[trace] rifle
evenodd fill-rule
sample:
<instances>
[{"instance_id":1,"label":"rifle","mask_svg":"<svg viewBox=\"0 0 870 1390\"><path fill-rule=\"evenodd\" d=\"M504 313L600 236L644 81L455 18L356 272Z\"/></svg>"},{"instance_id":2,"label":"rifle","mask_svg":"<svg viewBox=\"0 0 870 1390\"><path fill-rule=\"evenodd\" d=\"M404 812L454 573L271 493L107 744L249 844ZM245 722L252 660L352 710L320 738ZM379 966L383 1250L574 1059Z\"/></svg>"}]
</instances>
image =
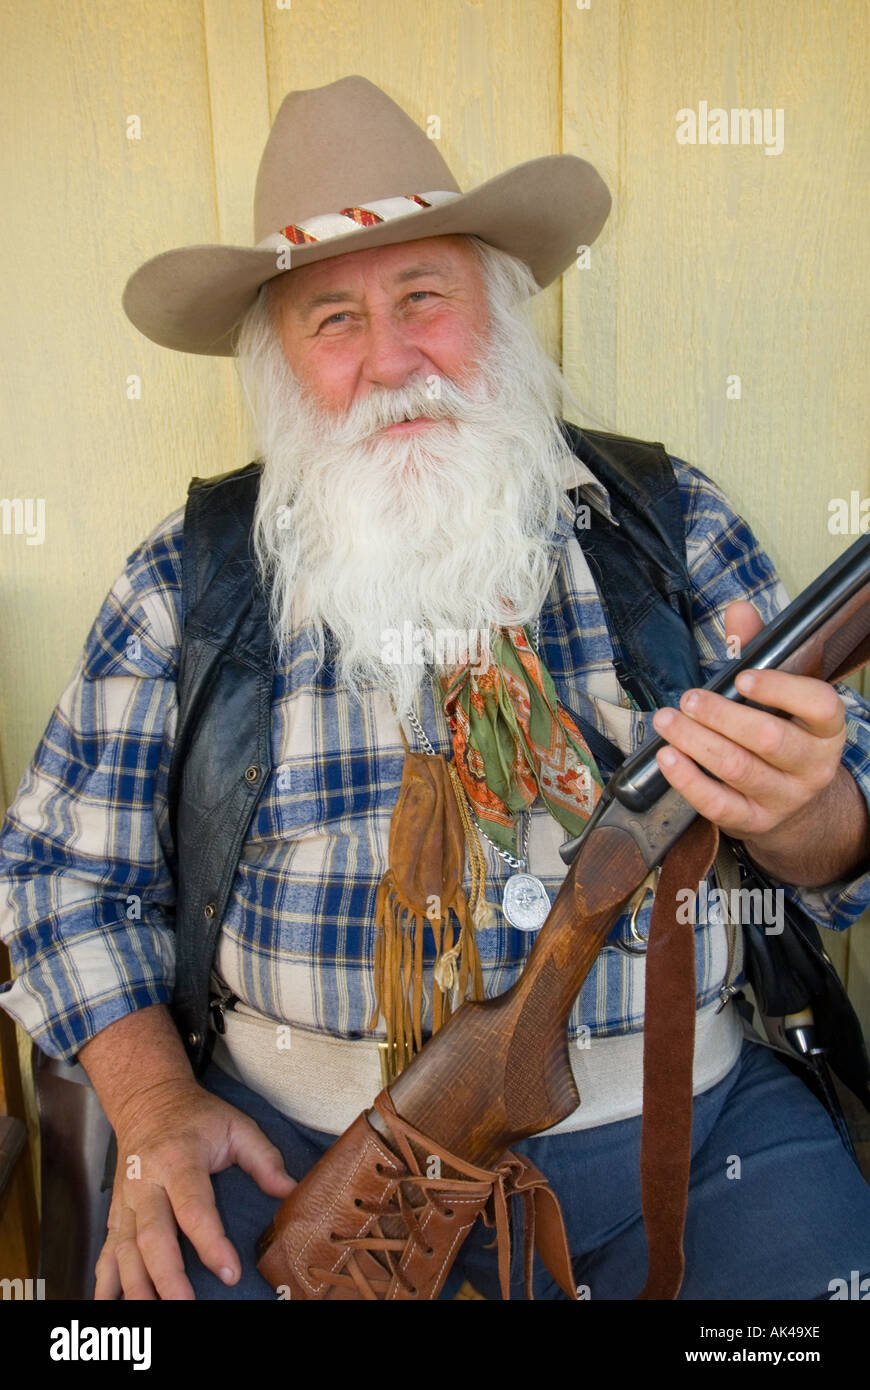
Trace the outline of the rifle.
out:
<instances>
[{"instance_id":1,"label":"rifle","mask_svg":"<svg viewBox=\"0 0 870 1390\"><path fill-rule=\"evenodd\" d=\"M569 1059L567 1025L580 986L626 904L662 860L647 954L647 997L666 1001L653 1026L648 1005L644 1032L644 1136L640 1158L651 1271L642 1297L675 1297L682 1275L682 1225L688 1181L692 1051L695 1002L693 932L674 932L674 898L679 886L703 878L716 852L717 832L667 783L654 758L666 740L653 736L611 776L582 835L560 847L568 872L518 981L498 998L465 1002L299 1183L259 1240L259 1269L267 1280L292 1298L436 1298L461 1243L479 1214L497 1227L502 1294L507 1297L507 1196L522 1195L526 1214L525 1266L530 1290L534 1224L542 1231L541 1254L566 1293L575 1296L559 1205L542 1175L525 1159L509 1152L510 1145L559 1123L580 1103ZM870 661L870 533L856 541L706 685L708 690L746 704L733 683L740 670L773 668L835 682ZM651 1068L659 1068L656 1086L649 1086Z\"/></svg>"}]
</instances>

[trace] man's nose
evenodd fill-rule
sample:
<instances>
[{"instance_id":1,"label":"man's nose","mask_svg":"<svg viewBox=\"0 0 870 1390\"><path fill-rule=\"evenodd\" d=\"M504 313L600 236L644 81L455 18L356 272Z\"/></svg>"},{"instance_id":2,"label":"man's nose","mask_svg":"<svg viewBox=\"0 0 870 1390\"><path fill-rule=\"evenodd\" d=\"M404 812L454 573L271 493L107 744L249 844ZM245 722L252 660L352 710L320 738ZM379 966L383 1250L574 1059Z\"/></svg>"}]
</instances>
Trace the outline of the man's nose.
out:
<instances>
[{"instance_id":1,"label":"man's nose","mask_svg":"<svg viewBox=\"0 0 870 1390\"><path fill-rule=\"evenodd\" d=\"M362 378L369 383L396 389L404 385L408 378L421 373L426 363L425 355L415 344L404 325L389 315L372 315L368 323L361 372Z\"/></svg>"}]
</instances>

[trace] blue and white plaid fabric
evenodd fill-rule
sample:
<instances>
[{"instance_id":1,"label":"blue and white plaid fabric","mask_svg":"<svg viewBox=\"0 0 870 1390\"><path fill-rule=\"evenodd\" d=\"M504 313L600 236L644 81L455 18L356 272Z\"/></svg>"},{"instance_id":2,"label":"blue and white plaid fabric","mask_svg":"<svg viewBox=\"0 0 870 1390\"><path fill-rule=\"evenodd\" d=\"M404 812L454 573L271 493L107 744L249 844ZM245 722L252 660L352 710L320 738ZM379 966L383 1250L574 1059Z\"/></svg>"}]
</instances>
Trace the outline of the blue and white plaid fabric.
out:
<instances>
[{"instance_id":1,"label":"blue and white plaid fabric","mask_svg":"<svg viewBox=\"0 0 870 1390\"><path fill-rule=\"evenodd\" d=\"M0 932L10 949L17 978L0 993L0 1002L50 1055L71 1058L89 1038L132 1010L171 999L174 977L174 895L166 791L177 714L176 679L180 640L182 507L173 512L134 550L107 596L0 830L0 877L7 891ZM222 979L245 1003L275 1020L352 1039L365 1035L373 1006L373 918L376 887L387 865L388 826L401 780L403 753L398 725L385 697L373 691L357 704L326 668L317 673L305 626L297 624L286 664L276 673L272 707L273 768L251 823L220 934L216 964ZM617 683L604 613L573 528L573 509L566 497L557 528L560 561L541 619L541 650L563 704L629 753L650 733L650 715L635 710ZM720 490L698 470L675 459L684 505L697 639L707 680L725 661L723 612L733 598L749 598L767 621L789 601L770 561ZM638 1030L643 1020L643 962L607 945L587 978L571 1022L601 1036ZM478 934L487 996L501 993L518 977L534 937L510 928L497 911L498 925ZM821 890L787 890L820 924L845 929L870 903L869 875ZM848 709L848 740L843 759L870 803L870 707L845 685L837 687ZM554 895L566 870L557 853L563 832L539 805L532 814L529 865ZM724 928L696 925L699 1007L715 998L726 974ZM436 750L450 752L447 724L427 682L415 710ZM509 868L488 845L488 899L497 906ZM575 479L589 502L607 511L606 492L580 463ZM637 921L642 935L648 929L649 899ZM628 932L623 918L611 940Z\"/></svg>"}]
</instances>

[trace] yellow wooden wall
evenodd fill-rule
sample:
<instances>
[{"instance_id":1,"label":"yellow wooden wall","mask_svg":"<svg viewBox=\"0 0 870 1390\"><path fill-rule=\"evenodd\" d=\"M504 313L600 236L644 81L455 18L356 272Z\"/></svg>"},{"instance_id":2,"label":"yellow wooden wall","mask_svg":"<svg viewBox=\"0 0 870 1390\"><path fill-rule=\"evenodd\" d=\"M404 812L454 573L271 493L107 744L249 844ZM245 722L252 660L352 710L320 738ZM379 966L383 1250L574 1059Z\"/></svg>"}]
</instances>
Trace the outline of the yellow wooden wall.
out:
<instances>
[{"instance_id":1,"label":"yellow wooden wall","mask_svg":"<svg viewBox=\"0 0 870 1390\"><path fill-rule=\"evenodd\" d=\"M161 350L134 331L119 306L124 281L142 259L172 246L216 240L250 245L253 180L271 119L287 91L359 72L381 85L421 123L438 114L443 154L466 188L524 159L565 150L592 159L612 187L615 208L586 270L573 269L538 300L538 323L588 412L580 421L659 440L721 481L752 521L794 593L847 543L826 531L829 498L870 493L867 350L868 254L867 5L857 0L401 0L0 0L0 105L4 135L5 272L3 276L2 496L45 498L47 536L40 547L0 534L0 764L12 796L108 587L143 534L184 500L187 480L248 462L251 447L231 363ZM675 138L678 109L721 106L784 109L784 150L771 157L759 146L682 146ZM865 1020L870 1021L870 956L865 925L832 947ZM726 399L726 377L741 377L742 399ZM141 377L142 399L128 400L126 382ZM141 122L141 139L126 137L131 115Z\"/></svg>"}]
</instances>

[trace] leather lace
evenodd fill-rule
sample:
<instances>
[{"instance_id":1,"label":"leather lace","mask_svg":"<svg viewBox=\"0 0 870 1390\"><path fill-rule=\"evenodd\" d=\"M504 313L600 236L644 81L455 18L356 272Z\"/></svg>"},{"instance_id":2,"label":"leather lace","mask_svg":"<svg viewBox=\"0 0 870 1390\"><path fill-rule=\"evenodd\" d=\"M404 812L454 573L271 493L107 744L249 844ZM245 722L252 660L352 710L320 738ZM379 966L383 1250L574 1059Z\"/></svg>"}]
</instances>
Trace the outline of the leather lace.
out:
<instances>
[{"instance_id":1,"label":"leather lace","mask_svg":"<svg viewBox=\"0 0 870 1390\"><path fill-rule=\"evenodd\" d=\"M395 1297L400 1288L412 1299L418 1293L412 1273L418 1257L429 1258L433 1255L423 1224L431 1205L447 1220L456 1219L455 1204L483 1206L484 1225L494 1228L498 1257L499 1280L503 1299L509 1299L510 1265L510 1198L520 1196L524 1206L524 1267L527 1298L532 1299L533 1258L536 1245L536 1209L540 1199L551 1204L549 1215L557 1214L564 1250L540 1247L542 1259L566 1292L576 1298L558 1202L543 1175L523 1156L508 1152L491 1171L469 1164L411 1126L398 1115L385 1089L374 1101L400 1154L390 1165L379 1163L376 1170L391 1178L386 1191L378 1203L355 1199L355 1209L373 1218L362 1233L353 1235L331 1232L331 1242L345 1246L346 1256L330 1269L310 1265L309 1275L327 1284L354 1289L359 1297L370 1301ZM415 1150L423 1152L429 1161L435 1156L459 1176L429 1176L423 1172ZM363 1270L359 1257L365 1251L373 1257ZM388 1228L400 1225L398 1234Z\"/></svg>"}]
</instances>

